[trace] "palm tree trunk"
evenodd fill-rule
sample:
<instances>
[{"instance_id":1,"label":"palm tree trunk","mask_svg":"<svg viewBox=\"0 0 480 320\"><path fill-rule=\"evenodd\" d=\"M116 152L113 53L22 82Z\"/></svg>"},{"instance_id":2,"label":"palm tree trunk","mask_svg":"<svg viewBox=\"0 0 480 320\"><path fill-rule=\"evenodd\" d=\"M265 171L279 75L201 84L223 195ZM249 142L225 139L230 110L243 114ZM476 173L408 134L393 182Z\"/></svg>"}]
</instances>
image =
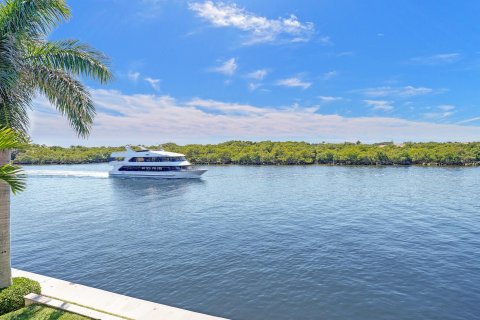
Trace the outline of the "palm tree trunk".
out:
<instances>
[{"instance_id":1,"label":"palm tree trunk","mask_svg":"<svg viewBox=\"0 0 480 320\"><path fill-rule=\"evenodd\" d=\"M10 248L10 188L7 183L0 181L0 288L4 288L9 286L12 284L11 275ZM10 150L0 150L0 166L1 166L10 162L11 156Z\"/></svg>"}]
</instances>

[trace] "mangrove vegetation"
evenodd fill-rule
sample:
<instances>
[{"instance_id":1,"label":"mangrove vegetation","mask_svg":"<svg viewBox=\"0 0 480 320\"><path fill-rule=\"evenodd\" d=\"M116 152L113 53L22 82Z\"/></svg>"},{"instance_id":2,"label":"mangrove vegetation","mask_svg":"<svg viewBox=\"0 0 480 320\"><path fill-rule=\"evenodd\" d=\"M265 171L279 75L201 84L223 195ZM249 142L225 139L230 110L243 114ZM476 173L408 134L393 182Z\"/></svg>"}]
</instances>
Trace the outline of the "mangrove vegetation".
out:
<instances>
[{"instance_id":1,"label":"mangrove vegetation","mask_svg":"<svg viewBox=\"0 0 480 320\"><path fill-rule=\"evenodd\" d=\"M164 148L166 150L185 154L190 161L195 164L229 164L252 165L308 165L313 164L336 165L440 165L473 166L480 165L480 142L460 143L456 142L436 143L413 143L395 144L390 142L373 144L351 143L342 143L338 144L328 143L280 142L264 141L260 142L238 141L229 141L224 143L214 144L191 144L182 146L172 143L148 147L152 149ZM124 150L124 147L91 147L77 146L63 147L32 144L25 148L13 153L14 163L19 164L68 164L99 163L108 161L111 152Z\"/></svg>"}]
</instances>

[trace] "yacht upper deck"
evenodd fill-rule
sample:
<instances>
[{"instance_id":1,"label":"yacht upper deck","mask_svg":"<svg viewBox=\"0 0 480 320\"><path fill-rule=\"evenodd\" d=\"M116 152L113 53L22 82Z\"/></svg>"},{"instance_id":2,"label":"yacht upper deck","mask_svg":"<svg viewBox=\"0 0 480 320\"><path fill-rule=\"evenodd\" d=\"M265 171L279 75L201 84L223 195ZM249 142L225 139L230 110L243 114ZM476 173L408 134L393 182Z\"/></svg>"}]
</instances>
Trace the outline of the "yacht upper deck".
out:
<instances>
[{"instance_id":1,"label":"yacht upper deck","mask_svg":"<svg viewBox=\"0 0 480 320\"><path fill-rule=\"evenodd\" d=\"M117 161L140 162L173 162L186 161L184 154L177 153L160 150L151 150L145 149L136 151L129 147L126 147L126 151L117 152L113 152L110 157L109 161Z\"/></svg>"}]
</instances>

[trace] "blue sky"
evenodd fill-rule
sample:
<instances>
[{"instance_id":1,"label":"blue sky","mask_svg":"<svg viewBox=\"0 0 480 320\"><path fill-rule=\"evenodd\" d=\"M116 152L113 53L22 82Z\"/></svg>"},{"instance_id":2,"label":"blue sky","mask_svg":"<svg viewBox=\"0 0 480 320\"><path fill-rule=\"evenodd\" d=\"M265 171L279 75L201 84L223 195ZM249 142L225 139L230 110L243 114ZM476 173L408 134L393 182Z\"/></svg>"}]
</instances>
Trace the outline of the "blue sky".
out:
<instances>
[{"instance_id":1,"label":"blue sky","mask_svg":"<svg viewBox=\"0 0 480 320\"><path fill-rule=\"evenodd\" d=\"M234 139L259 140L360 141L465 141L480 140L479 80L480 76L480 1L389 1L373 0L265 1L101 0L69 1L73 17L54 31L51 39L77 38L94 46L109 56L116 79L106 87L88 81L97 106L98 114L91 137L87 140L77 139L64 120L55 114L44 99L38 97L33 114L32 137L36 143L57 144L115 145L129 143L210 143Z\"/></svg>"}]
</instances>

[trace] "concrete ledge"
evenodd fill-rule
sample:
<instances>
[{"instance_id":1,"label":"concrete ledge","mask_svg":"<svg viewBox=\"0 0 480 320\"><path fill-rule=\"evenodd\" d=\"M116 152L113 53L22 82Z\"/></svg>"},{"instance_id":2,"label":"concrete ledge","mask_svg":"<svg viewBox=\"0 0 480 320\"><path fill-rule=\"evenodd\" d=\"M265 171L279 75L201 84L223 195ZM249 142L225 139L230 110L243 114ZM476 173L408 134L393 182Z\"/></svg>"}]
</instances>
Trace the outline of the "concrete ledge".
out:
<instances>
[{"instance_id":1,"label":"concrete ledge","mask_svg":"<svg viewBox=\"0 0 480 320\"><path fill-rule=\"evenodd\" d=\"M93 319L102 320L125 320L125 318L122 318L97 311L73 304L58 300L48 297L41 295L30 293L24 297L25 299L25 303L27 306L33 304L38 304L73 313L88 317Z\"/></svg>"},{"instance_id":2,"label":"concrete ledge","mask_svg":"<svg viewBox=\"0 0 480 320\"><path fill-rule=\"evenodd\" d=\"M16 269L12 269L12 273L14 277L26 277L39 282L42 290L42 294L51 298L73 304L83 306L109 314L116 315L127 319L164 320L219 320L224 318L216 317L186 310L152 302L110 292L41 275Z\"/></svg>"}]
</instances>

